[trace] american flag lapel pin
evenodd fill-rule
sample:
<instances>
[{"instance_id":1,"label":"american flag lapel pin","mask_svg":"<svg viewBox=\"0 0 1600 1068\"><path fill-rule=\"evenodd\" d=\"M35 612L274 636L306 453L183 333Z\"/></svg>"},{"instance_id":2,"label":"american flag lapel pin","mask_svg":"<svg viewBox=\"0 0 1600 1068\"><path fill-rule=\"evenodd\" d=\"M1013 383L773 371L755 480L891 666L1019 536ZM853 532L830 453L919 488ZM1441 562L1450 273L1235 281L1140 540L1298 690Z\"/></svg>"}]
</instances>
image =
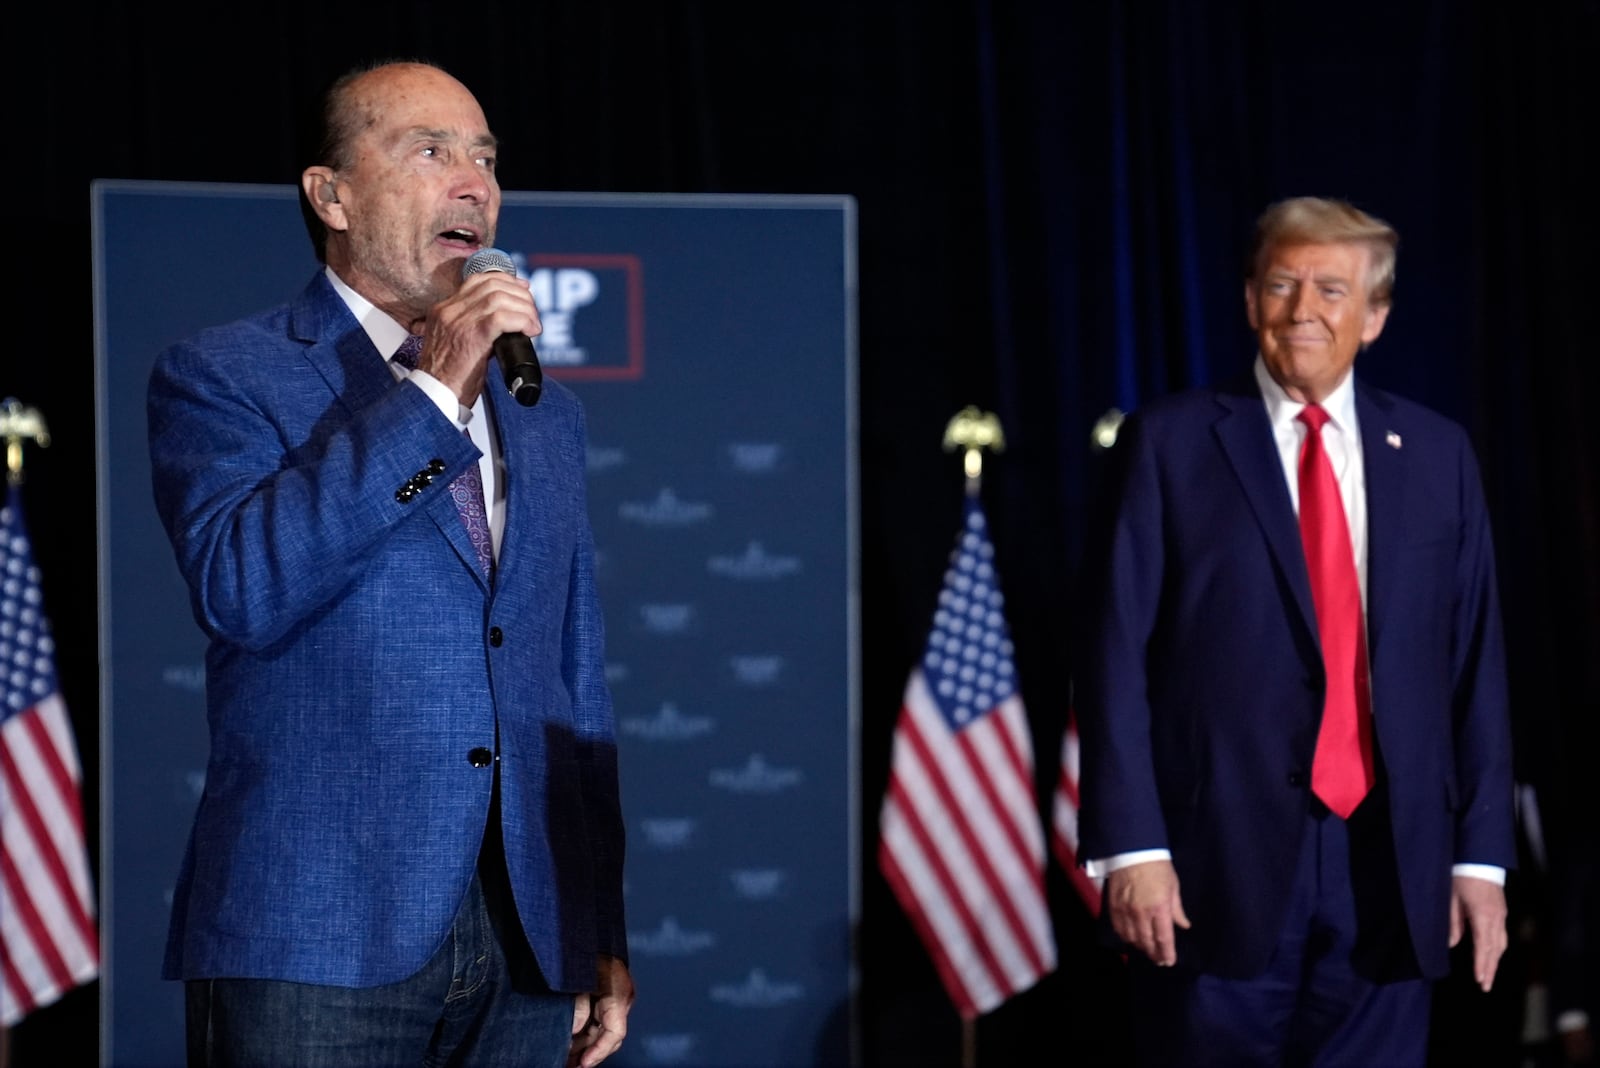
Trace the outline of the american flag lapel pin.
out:
<instances>
[{"instance_id":1,"label":"american flag lapel pin","mask_svg":"<svg viewBox=\"0 0 1600 1068\"><path fill-rule=\"evenodd\" d=\"M1386 432L1385 440L1387 445L1392 448L1397 450L1401 448L1402 444L1401 436L1396 432L1391 430Z\"/></svg>"}]
</instances>

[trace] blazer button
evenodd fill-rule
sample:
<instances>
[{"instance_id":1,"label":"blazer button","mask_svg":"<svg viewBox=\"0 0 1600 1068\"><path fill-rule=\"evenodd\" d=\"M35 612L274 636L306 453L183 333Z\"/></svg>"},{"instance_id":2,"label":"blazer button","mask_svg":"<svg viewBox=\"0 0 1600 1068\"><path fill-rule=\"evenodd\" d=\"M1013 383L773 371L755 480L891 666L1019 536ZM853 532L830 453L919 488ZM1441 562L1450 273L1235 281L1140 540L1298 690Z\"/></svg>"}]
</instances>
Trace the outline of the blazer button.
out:
<instances>
[{"instance_id":1,"label":"blazer button","mask_svg":"<svg viewBox=\"0 0 1600 1068\"><path fill-rule=\"evenodd\" d=\"M483 747L473 747L467 755L469 762L474 768L484 768L490 766L493 760L493 755L490 749Z\"/></svg>"},{"instance_id":2,"label":"blazer button","mask_svg":"<svg viewBox=\"0 0 1600 1068\"><path fill-rule=\"evenodd\" d=\"M488 639L491 646L498 648L503 644L503 634L500 628L492 625L488 633Z\"/></svg>"}]
</instances>

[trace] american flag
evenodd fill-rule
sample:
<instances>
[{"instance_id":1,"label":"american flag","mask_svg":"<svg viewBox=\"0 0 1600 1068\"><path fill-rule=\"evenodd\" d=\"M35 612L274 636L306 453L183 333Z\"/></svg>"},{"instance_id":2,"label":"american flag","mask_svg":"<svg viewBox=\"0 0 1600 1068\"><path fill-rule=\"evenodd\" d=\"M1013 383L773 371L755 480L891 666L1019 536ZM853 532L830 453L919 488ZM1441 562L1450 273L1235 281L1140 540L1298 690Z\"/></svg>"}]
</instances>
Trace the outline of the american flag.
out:
<instances>
[{"instance_id":1,"label":"american flag","mask_svg":"<svg viewBox=\"0 0 1600 1068\"><path fill-rule=\"evenodd\" d=\"M49 623L42 609L40 581L24 526L19 488L12 484L0 517L0 721L0 925L0 1024L7 1027L99 974L99 953L79 792L81 776L74 735L57 685Z\"/></svg>"},{"instance_id":2,"label":"american flag","mask_svg":"<svg viewBox=\"0 0 1600 1068\"><path fill-rule=\"evenodd\" d=\"M967 1019L982 1015L1033 984L1056 967L1056 950L1044 885L1045 843L1035 791L1032 747L1026 712L1021 701L990 539L979 501L968 494L963 527L951 556L923 657L909 675L894 737L890 780L880 817L879 866L921 937L959 1014Z\"/></svg>"},{"instance_id":3,"label":"american flag","mask_svg":"<svg viewBox=\"0 0 1600 1068\"><path fill-rule=\"evenodd\" d=\"M1059 774L1053 800L1051 845L1053 852L1072 885L1092 915L1098 916L1100 910L1103 879L1089 876L1079 864L1078 852L1079 846L1078 820L1079 804L1080 749L1075 716L1069 715L1063 739Z\"/></svg>"}]
</instances>

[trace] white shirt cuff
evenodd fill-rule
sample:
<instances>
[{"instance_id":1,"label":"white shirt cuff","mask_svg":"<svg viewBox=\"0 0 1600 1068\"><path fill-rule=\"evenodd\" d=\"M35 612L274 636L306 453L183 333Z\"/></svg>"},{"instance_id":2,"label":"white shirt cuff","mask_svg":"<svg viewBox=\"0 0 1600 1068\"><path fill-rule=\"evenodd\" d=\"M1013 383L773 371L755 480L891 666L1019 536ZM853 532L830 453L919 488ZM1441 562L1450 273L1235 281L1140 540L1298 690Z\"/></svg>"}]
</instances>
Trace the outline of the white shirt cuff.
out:
<instances>
[{"instance_id":1,"label":"white shirt cuff","mask_svg":"<svg viewBox=\"0 0 1600 1068\"><path fill-rule=\"evenodd\" d=\"M1558 1033L1564 1034L1587 1029L1589 1025L1589 1015L1585 1010L1579 1009L1562 1011L1557 1017L1554 1026Z\"/></svg>"},{"instance_id":2,"label":"white shirt cuff","mask_svg":"<svg viewBox=\"0 0 1600 1068\"><path fill-rule=\"evenodd\" d=\"M458 429L464 429L471 416L471 410L462 406L453 391L431 375L414 368L407 372L407 378L421 389L444 415L456 423Z\"/></svg>"},{"instance_id":3,"label":"white shirt cuff","mask_svg":"<svg viewBox=\"0 0 1600 1068\"><path fill-rule=\"evenodd\" d=\"M1452 869L1452 876L1463 876L1481 879L1503 887L1506 881L1506 869L1497 866L1480 864L1463 863L1454 865Z\"/></svg>"},{"instance_id":4,"label":"white shirt cuff","mask_svg":"<svg viewBox=\"0 0 1600 1068\"><path fill-rule=\"evenodd\" d=\"M1109 858L1084 861L1084 868L1088 876L1101 879L1113 871L1141 863L1158 860L1171 860L1170 850L1162 848L1133 851L1114 855Z\"/></svg>"}]
</instances>

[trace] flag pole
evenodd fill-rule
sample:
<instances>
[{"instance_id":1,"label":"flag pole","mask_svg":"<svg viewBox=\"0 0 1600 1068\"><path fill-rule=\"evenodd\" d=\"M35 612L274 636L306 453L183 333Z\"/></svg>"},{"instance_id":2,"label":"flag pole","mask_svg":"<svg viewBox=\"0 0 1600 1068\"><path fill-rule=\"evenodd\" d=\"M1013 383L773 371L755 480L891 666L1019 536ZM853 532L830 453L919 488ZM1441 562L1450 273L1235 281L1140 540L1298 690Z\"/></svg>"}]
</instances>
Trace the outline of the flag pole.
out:
<instances>
[{"instance_id":1,"label":"flag pole","mask_svg":"<svg viewBox=\"0 0 1600 1068\"><path fill-rule=\"evenodd\" d=\"M1005 446L1003 431L996 415L969 404L951 418L945 429L943 447L946 452L962 451L967 494L975 498L980 492L984 450L1003 451ZM977 1068L977 1022L975 1017L963 1015L961 1022L961 1068Z\"/></svg>"},{"instance_id":2,"label":"flag pole","mask_svg":"<svg viewBox=\"0 0 1600 1068\"><path fill-rule=\"evenodd\" d=\"M6 459L7 481L9 485L19 485L23 480L23 443L29 439L42 447L50 445L50 437L42 414L35 408L24 406L14 398L6 398L0 405L0 437L6 442Z\"/></svg>"}]
</instances>

